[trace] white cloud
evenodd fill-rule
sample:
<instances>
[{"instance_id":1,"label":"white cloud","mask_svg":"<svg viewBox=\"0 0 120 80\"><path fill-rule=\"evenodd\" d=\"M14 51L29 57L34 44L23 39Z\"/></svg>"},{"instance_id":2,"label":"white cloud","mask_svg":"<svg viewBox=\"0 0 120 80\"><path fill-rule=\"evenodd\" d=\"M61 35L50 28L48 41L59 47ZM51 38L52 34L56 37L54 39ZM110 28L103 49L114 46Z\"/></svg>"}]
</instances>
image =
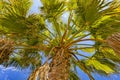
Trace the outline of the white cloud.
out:
<instances>
[{"instance_id":1,"label":"white cloud","mask_svg":"<svg viewBox=\"0 0 120 80\"><path fill-rule=\"evenodd\" d=\"M1 65L0 66L0 70L1 68L2 72L9 70L16 71L21 71L17 69L18 68L12 67L5 67Z\"/></svg>"}]
</instances>

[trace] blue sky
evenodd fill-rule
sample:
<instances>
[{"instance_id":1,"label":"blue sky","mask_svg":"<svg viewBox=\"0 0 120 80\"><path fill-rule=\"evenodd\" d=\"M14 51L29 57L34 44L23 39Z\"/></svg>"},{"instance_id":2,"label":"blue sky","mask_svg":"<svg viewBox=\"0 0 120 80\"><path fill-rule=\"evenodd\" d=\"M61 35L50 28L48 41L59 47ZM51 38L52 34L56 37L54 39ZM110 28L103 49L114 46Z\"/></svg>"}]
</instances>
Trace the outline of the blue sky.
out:
<instances>
[{"instance_id":1,"label":"blue sky","mask_svg":"<svg viewBox=\"0 0 120 80\"><path fill-rule=\"evenodd\" d=\"M0 66L0 80L27 80L29 73L30 75L30 70L28 69L20 70L13 67L10 67L6 68L2 66Z\"/></svg>"},{"instance_id":2,"label":"blue sky","mask_svg":"<svg viewBox=\"0 0 120 80\"><path fill-rule=\"evenodd\" d=\"M27 80L28 77L30 73L31 72L29 68L27 69L20 70L15 68L16 67L10 67L6 68L1 65L0 66L0 80ZM108 76L109 77L101 76L96 73L97 74L93 74L93 76L94 76L96 80L120 80L120 74L117 74L116 76L116 74ZM34 3L30 11L30 13L34 13L34 12L38 13L39 12L38 7L39 6L41 5L40 0L34 0ZM81 76L81 79L84 80L89 80L89 79L86 74L82 71L78 69L79 76ZM63 18L66 19L66 15L64 15Z\"/></svg>"}]
</instances>

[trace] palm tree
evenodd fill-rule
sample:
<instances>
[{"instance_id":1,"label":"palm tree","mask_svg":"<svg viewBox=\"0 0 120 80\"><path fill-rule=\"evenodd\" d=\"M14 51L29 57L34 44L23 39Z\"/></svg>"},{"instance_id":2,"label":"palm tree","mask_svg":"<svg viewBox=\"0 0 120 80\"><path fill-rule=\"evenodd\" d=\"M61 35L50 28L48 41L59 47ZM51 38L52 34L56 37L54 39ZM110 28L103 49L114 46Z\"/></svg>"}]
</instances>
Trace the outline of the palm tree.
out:
<instances>
[{"instance_id":1,"label":"palm tree","mask_svg":"<svg viewBox=\"0 0 120 80\"><path fill-rule=\"evenodd\" d=\"M119 48L120 35L119 30L120 32L120 4L119 0L107 1L109 0L66 0L68 1L60 0L41 0L43 5L40 9L40 13L36 14L28 14L32 3L31 0L12 0L4 1L6 0L1 0L0 3L1 4L0 9L0 23L1 39L0 43L1 43L0 47L6 46L5 41L10 42L8 43L12 48L10 49L5 47L5 49L1 48L0 52L0 64L7 66L15 66L21 68L31 67L33 71L28 79L29 80L34 80L38 79L43 80L80 80L79 75L77 72L76 67L80 68L83 71L87 74L90 80L95 80L91 73L98 73L104 75L106 75L119 72L119 68L120 58L118 55L120 54ZM43 54L47 58L45 63L41 65ZM69 15L66 21L61 18L65 13ZM4 56L9 56L7 61Z\"/></svg>"}]
</instances>

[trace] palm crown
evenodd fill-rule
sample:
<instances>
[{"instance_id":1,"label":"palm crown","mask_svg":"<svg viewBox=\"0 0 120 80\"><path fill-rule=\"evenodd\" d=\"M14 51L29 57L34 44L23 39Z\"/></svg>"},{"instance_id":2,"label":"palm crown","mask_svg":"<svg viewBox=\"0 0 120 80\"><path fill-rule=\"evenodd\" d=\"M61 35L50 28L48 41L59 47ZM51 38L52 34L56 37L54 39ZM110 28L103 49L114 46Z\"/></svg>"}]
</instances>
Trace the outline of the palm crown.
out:
<instances>
[{"instance_id":1,"label":"palm crown","mask_svg":"<svg viewBox=\"0 0 120 80\"><path fill-rule=\"evenodd\" d=\"M29 80L34 80L37 76L42 79L45 80L48 78L51 80L79 80L79 77L76 71L76 67L78 67L86 73L89 77L92 80L94 79L91 74L93 72L97 72L101 74L107 74L115 73L119 72L119 67L120 59L118 55L120 55L120 48L119 44L120 35L119 30L120 32L120 4L119 0L108 1L106 0L70 0L66 1L60 0L41 0L43 6L39 8L41 12L38 14L28 14L32 3L30 0L10 0L6 1L2 0L0 3L0 33L1 39L4 39L0 43L4 40L5 41L9 40L9 44L14 43L14 45L10 45L15 49L12 48L12 52L8 51L9 55L4 51L10 49L5 49L1 48L0 52L0 63L7 66L11 65L16 67L23 68L31 66L32 69L36 69L29 78ZM69 14L67 22L63 21L61 17L65 13ZM41 67L41 61L44 54L47 58L46 63ZM2 55L9 56L7 63L2 56ZM38 75L44 70L45 70L44 76ZM45 77L45 75L46 74L49 76ZM6 44L2 44L1 47ZM79 57L83 57L82 59Z\"/></svg>"}]
</instances>

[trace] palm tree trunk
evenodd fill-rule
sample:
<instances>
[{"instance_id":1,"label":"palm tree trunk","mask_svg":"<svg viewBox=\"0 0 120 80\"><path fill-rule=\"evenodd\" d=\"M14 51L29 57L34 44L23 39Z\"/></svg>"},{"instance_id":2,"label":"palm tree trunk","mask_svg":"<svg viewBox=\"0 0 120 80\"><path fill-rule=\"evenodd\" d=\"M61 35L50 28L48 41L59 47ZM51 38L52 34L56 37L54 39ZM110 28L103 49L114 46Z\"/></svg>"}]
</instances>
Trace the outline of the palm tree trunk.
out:
<instances>
[{"instance_id":1,"label":"palm tree trunk","mask_svg":"<svg viewBox=\"0 0 120 80\"><path fill-rule=\"evenodd\" d=\"M32 72L33 73L29 76L28 80L36 80L37 76L39 79L40 80L68 80L69 76L70 66L70 59L71 55L66 51L62 48L63 49L56 49L54 52L56 53L53 57L51 62L50 63L49 65L47 61L44 65L43 65L38 68Z\"/></svg>"},{"instance_id":2,"label":"palm tree trunk","mask_svg":"<svg viewBox=\"0 0 120 80\"><path fill-rule=\"evenodd\" d=\"M57 50L57 51L50 64L50 69L49 74L48 78L49 76L49 80L68 80L69 76L70 66L70 54L68 53L63 49L61 49Z\"/></svg>"}]
</instances>

